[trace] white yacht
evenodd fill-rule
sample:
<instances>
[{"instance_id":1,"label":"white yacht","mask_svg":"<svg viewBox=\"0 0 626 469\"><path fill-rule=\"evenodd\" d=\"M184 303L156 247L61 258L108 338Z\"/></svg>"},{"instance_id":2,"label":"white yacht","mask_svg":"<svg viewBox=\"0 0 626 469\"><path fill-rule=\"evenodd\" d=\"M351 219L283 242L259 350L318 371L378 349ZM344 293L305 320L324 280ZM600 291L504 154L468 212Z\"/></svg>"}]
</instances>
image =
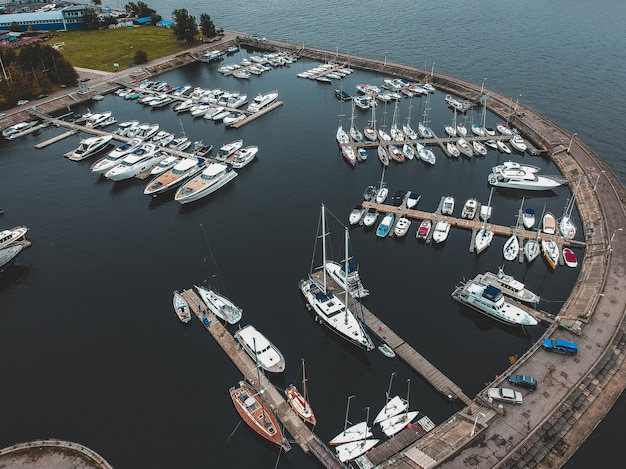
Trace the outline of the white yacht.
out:
<instances>
[{"instance_id":1,"label":"white yacht","mask_svg":"<svg viewBox=\"0 0 626 469\"><path fill-rule=\"evenodd\" d=\"M432 238L436 243L444 242L447 238L449 233L450 227L450 223L445 220L440 220L436 223L433 231Z\"/></svg>"},{"instance_id":2,"label":"white yacht","mask_svg":"<svg viewBox=\"0 0 626 469\"><path fill-rule=\"evenodd\" d=\"M465 203L462 210L461 214L461 218L472 220L475 218L477 212L478 206L478 201L474 198L469 198Z\"/></svg>"},{"instance_id":3,"label":"white yacht","mask_svg":"<svg viewBox=\"0 0 626 469\"><path fill-rule=\"evenodd\" d=\"M153 124L145 123L137 126L136 130L133 136L141 139L146 141L150 139L158 132L159 128L159 124Z\"/></svg>"},{"instance_id":4,"label":"white yacht","mask_svg":"<svg viewBox=\"0 0 626 469\"><path fill-rule=\"evenodd\" d=\"M261 368L269 372L283 372L285 368L285 360L279 349L253 326L249 325L237 331L234 335L234 337L253 360Z\"/></svg>"},{"instance_id":5,"label":"white yacht","mask_svg":"<svg viewBox=\"0 0 626 469\"><path fill-rule=\"evenodd\" d=\"M144 190L144 194L155 197L177 187L188 179L194 176L205 167L207 161L203 158L184 158L174 166L168 170L160 174L149 182Z\"/></svg>"},{"instance_id":6,"label":"white yacht","mask_svg":"<svg viewBox=\"0 0 626 469\"><path fill-rule=\"evenodd\" d=\"M275 91L264 94L259 93L254 99L252 103L248 106L247 111L251 113L257 112L264 108L275 101L278 97L278 93L279 92Z\"/></svg>"},{"instance_id":7,"label":"white yacht","mask_svg":"<svg viewBox=\"0 0 626 469\"><path fill-rule=\"evenodd\" d=\"M101 174L107 171L119 163L121 159L141 146L143 141L138 138L132 138L131 140L113 149L105 156L96 161L90 168L92 172Z\"/></svg>"},{"instance_id":8,"label":"white yacht","mask_svg":"<svg viewBox=\"0 0 626 469\"><path fill-rule=\"evenodd\" d=\"M39 122L35 120L31 120L33 121L28 121L22 122L6 128L2 132L2 136L6 139L11 140L15 138L27 130L35 126Z\"/></svg>"},{"instance_id":9,"label":"white yacht","mask_svg":"<svg viewBox=\"0 0 626 469\"><path fill-rule=\"evenodd\" d=\"M516 150L522 153L526 151L527 147L526 143L520 135L516 135L511 139L509 140L509 144Z\"/></svg>"},{"instance_id":10,"label":"white yacht","mask_svg":"<svg viewBox=\"0 0 626 469\"><path fill-rule=\"evenodd\" d=\"M525 287L525 284L515 279L513 276L505 274L502 268L498 268L498 273L487 272L477 275L474 280L485 285L491 285L501 290L504 294L520 301L533 304L539 302L540 297Z\"/></svg>"},{"instance_id":11,"label":"white yacht","mask_svg":"<svg viewBox=\"0 0 626 469\"><path fill-rule=\"evenodd\" d=\"M104 174L106 178L114 181L118 181L131 178L149 169L167 157L167 153L157 150L155 146L151 144L146 144L135 151L124 157L120 163L109 170Z\"/></svg>"},{"instance_id":12,"label":"white yacht","mask_svg":"<svg viewBox=\"0 0 626 469\"><path fill-rule=\"evenodd\" d=\"M233 141L220 147L216 156L216 160L221 162L225 161L228 157L243 147L243 139L239 139L234 141Z\"/></svg>"},{"instance_id":13,"label":"white yacht","mask_svg":"<svg viewBox=\"0 0 626 469\"><path fill-rule=\"evenodd\" d=\"M234 153L232 159L232 164L235 169L239 169L245 166L251 162L255 158L258 151L258 147L253 145L241 148Z\"/></svg>"},{"instance_id":14,"label":"white yacht","mask_svg":"<svg viewBox=\"0 0 626 469\"><path fill-rule=\"evenodd\" d=\"M489 184L495 187L533 191L540 191L551 190L564 184L567 181L561 176L543 176L537 175L538 171L534 171L523 165L518 165L514 166L505 164L502 168L497 170L495 166L493 172L488 175L488 180Z\"/></svg>"},{"instance_id":15,"label":"white yacht","mask_svg":"<svg viewBox=\"0 0 626 469\"><path fill-rule=\"evenodd\" d=\"M181 158L173 155L170 155L165 158L157 165L150 171L150 175L155 176L159 175L165 172L173 167L179 162L180 162Z\"/></svg>"},{"instance_id":16,"label":"white yacht","mask_svg":"<svg viewBox=\"0 0 626 469\"><path fill-rule=\"evenodd\" d=\"M28 230L27 226L18 226L11 229L4 230L0 231L0 249L5 248L16 242L24 237Z\"/></svg>"},{"instance_id":17,"label":"white yacht","mask_svg":"<svg viewBox=\"0 0 626 469\"><path fill-rule=\"evenodd\" d=\"M501 290L491 285L485 285L474 280L459 284L452 293L452 298L461 303L485 315L505 324L511 325L532 326L538 324L537 320L520 307L506 301Z\"/></svg>"},{"instance_id":18,"label":"white yacht","mask_svg":"<svg viewBox=\"0 0 626 469\"><path fill-rule=\"evenodd\" d=\"M441 213L445 215L452 215L454 209L455 203L454 198L451 196L446 196L442 204Z\"/></svg>"},{"instance_id":19,"label":"white yacht","mask_svg":"<svg viewBox=\"0 0 626 469\"><path fill-rule=\"evenodd\" d=\"M213 290L196 285L195 287L197 290L201 298L209 310L219 318L230 324L235 324L242 318L242 310L226 297Z\"/></svg>"},{"instance_id":20,"label":"white yacht","mask_svg":"<svg viewBox=\"0 0 626 469\"><path fill-rule=\"evenodd\" d=\"M94 136L81 140L81 141L78 147L67 155L68 159L75 161L80 161L97 153L106 147L112 139L112 135L104 135L102 136Z\"/></svg>"},{"instance_id":21,"label":"white yacht","mask_svg":"<svg viewBox=\"0 0 626 469\"><path fill-rule=\"evenodd\" d=\"M195 201L212 193L222 187L235 178L239 174L232 170L232 166L219 163L211 163L202 172L186 182L176 193L174 199L182 204Z\"/></svg>"}]
</instances>

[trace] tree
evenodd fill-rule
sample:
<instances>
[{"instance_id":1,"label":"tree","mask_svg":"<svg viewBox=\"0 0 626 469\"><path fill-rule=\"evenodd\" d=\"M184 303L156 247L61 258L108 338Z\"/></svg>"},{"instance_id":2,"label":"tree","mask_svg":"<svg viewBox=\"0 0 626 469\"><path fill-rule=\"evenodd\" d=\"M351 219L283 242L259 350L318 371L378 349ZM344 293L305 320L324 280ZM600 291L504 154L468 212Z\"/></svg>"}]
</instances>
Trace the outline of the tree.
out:
<instances>
[{"instance_id":1,"label":"tree","mask_svg":"<svg viewBox=\"0 0 626 469\"><path fill-rule=\"evenodd\" d=\"M15 21L10 24L10 31L13 32L20 32L21 30L21 29L20 25L16 22Z\"/></svg>"},{"instance_id":2,"label":"tree","mask_svg":"<svg viewBox=\"0 0 626 469\"><path fill-rule=\"evenodd\" d=\"M187 9L177 9L173 11L172 16L174 21L173 32L175 38L179 41L186 41L188 45L194 42L199 31L197 26L195 17L190 16Z\"/></svg>"},{"instance_id":3,"label":"tree","mask_svg":"<svg viewBox=\"0 0 626 469\"><path fill-rule=\"evenodd\" d=\"M217 34L215 26L211 18L208 14L204 13L200 15L200 29L202 33L205 38L214 38Z\"/></svg>"},{"instance_id":4,"label":"tree","mask_svg":"<svg viewBox=\"0 0 626 469\"><path fill-rule=\"evenodd\" d=\"M151 8L144 2L140 1L136 3L130 2L124 7L126 12L131 16L135 16L139 18L150 17L157 12Z\"/></svg>"},{"instance_id":5,"label":"tree","mask_svg":"<svg viewBox=\"0 0 626 469\"><path fill-rule=\"evenodd\" d=\"M85 8L83 15L83 30L98 30L100 27L100 22L97 14L93 8Z\"/></svg>"},{"instance_id":6,"label":"tree","mask_svg":"<svg viewBox=\"0 0 626 469\"><path fill-rule=\"evenodd\" d=\"M147 62L148 62L148 56L146 52L142 50L138 50L135 54L133 58L134 65L135 64L143 64Z\"/></svg>"}]
</instances>

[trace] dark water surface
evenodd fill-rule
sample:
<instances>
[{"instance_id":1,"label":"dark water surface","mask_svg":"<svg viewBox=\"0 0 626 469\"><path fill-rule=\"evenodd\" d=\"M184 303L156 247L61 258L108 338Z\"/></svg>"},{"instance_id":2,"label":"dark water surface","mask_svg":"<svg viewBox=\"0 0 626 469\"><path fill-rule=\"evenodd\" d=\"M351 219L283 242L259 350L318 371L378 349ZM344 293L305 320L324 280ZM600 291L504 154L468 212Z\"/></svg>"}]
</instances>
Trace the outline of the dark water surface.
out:
<instances>
[{"instance_id":1,"label":"dark water surface","mask_svg":"<svg viewBox=\"0 0 626 469\"><path fill-rule=\"evenodd\" d=\"M220 76L215 65L195 64L159 77L169 83L244 91L250 96L276 89L284 105L237 131L183 114L180 119L169 109L151 110L113 96L89 105L93 112L111 110L118 119L159 122L163 128L218 146L239 137L260 147L257 160L241 170L233 183L209 197L184 207L169 199L151 200L142 194L144 184L136 180L113 183L89 173L94 158L74 164L61 156L78 145L78 135L38 151L32 146L64 131L52 128L18 141L0 143L2 228L26 224L33 244L0 279L1 354L6 374L0 394L5 404L2 445L52 436L80 442L102 454L116 467L274 467L279 453L239 422L227 393L241 376L197 320L182 326L171 309L171 290L191 287L206 279L199 224L204 225L229 296L245 310L242 325L253 324L279 346L288 363L284 374L271 379L281 389L298 380L300 358L306 359L309 393L318 418L317 433L327 441L343 428L346 397L352 394L351 421L363 420L367 405L375 412L383 405L390 374L397 371L393 392L405 393L407 379L411 379L411 405L439 424L457 409L398 360L390 361L377 352L364 353L315 324L305 308L296 284L309 270L321 203L344 222L366 186L381 180L381 167L374 155L353 170L341 159L334 138L340 114L347 127L350 108L337 102L332 87L296 78L296 74L316 65L305 60L244 82ZM612 24L624 8L620 3L607 1L605 10L557 2L541 15L529 6L511 5L507 18L481 1L474 11L462 1L441 5L407 2L412 15L399 15L393 26L384 29L363 9L380 7L342 2L328 6L363 19L368 24L336 27L337 19L304 2L248 5L245 11L232 2L215 3L214 22L228 28L345 51L407 63L436 62L435 70L471 80L517 98L576 133L621 175L623 159L609 150L619 107L600 104L617 96L624 69L612 65L624 55L623 37L611 39ZM542 333L541 327L516 332L459 307L449 296L458 281L503 264L500 237L479 257L468 253L470 233L454 229L444 247L416 244L414 223L407 238L378 240L372 230L352 229L351 238L365 285L372 291L365 304L471 396L508 366L510 355L521 355ZM416 161L391 166L384 176L391 190L412 189L422 193L421 210L435 210L442 195L454 195L458 213L468 196L485 203L490 192L485 178L494 164L510 159L492 151L485 159L452 161L436 150L438 161L433 168ZM576 279L577 271L562 267L551 273L539 258L532 266L507 263L506 269L543 297L541 308L556 314ZM493 223L512 225L521 201L518 194L495 193ZM531 196L524 204L540 213L544 205L557 216L563 212L570 190L561 187L553 194ZM452 116L438 92L431 99L432 126L440 135ZM279 467L320 467L296 448L280 459ZM386 76L357 71L342 83L350 93L359 82L381 83ZM557 171L547 160L525 156L522 161L541 166L545 174ZM417 125L424 107L422 98L412 100L412 122ZM338 223L331 226L336 253L341 248L341 230ZM449 20L453 12L467 19L467 28L454 27ZM586 24L586 39L568 33L573 25ZM411 102L403 99L399 116L405 121ZM357 123L362 129L370 114L357 111ZM376 111L379 125L385 118L385 106ZM387 106L386 123L390 126L394 107ZM488 115L487 125L494 127L498 120Z\"/></svg>"}]
</instances>

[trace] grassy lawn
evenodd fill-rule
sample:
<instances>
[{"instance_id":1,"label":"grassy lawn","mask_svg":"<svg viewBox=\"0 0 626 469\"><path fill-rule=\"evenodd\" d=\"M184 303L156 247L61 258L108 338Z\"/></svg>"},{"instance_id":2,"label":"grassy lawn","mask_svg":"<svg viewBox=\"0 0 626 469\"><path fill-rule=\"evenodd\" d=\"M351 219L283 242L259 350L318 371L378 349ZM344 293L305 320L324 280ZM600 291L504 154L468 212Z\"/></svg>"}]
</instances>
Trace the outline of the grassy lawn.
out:
<instances>
[{"instance_id":1,"label":"grassy lawn","mask_svg":"<svg viewBox=\"0 0 626 469\"><path fill-rule=\"evenodd\" d=\"M114 63L120 64L118 70L128 69L137 50L146 51L148 60L153 60L167 55L174 54L187 49L187 45L185 41L180 42L175 40L170 29L152 26L143 26L126 29L122 28L111 30L85 31L66 31L54 33L48 44L65 43L59 50L70 62L73 66L100 70L110 72L114 71Z\"/></svg>"}]
</instances>

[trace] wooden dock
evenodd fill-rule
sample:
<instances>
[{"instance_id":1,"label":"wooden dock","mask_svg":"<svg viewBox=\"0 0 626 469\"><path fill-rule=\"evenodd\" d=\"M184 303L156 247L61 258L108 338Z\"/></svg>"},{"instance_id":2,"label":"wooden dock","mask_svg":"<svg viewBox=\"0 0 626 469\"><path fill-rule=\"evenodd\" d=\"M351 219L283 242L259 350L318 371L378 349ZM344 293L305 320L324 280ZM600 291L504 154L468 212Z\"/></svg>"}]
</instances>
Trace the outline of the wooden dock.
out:
<instances>
[{"instance_id":1,"label":"wooden dock","mask_svg":"<svg viewBox=\"0 0 626 469\"><path fill-rule=\"evenodd\" d=\"M255 364L245 351L241 348L229 331L213 313L209 311L204 303L193 289L182 290L181 294L199 320L241 372L246 380L257 390L262 389L264 397L286 430L305 453L312 453L327 469L348 469L345 465L340 462L333 451L320 440L297 415L286 400L283 393L279 392L264 374L258 374ZM227 389L223 394L227 396Z\"/></svg>"}]
</instances>

